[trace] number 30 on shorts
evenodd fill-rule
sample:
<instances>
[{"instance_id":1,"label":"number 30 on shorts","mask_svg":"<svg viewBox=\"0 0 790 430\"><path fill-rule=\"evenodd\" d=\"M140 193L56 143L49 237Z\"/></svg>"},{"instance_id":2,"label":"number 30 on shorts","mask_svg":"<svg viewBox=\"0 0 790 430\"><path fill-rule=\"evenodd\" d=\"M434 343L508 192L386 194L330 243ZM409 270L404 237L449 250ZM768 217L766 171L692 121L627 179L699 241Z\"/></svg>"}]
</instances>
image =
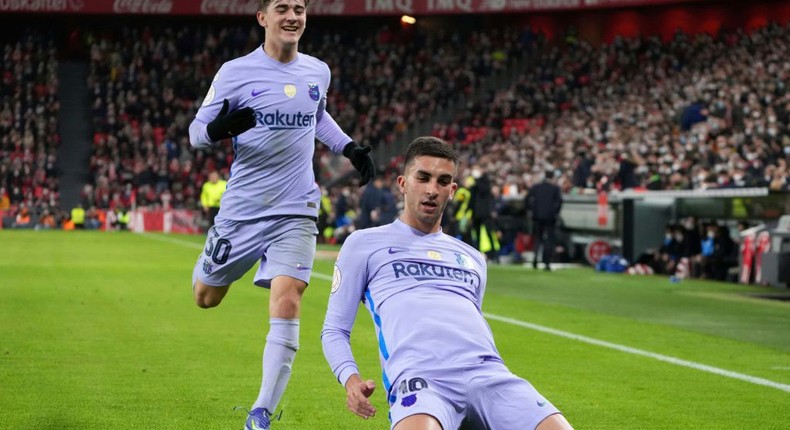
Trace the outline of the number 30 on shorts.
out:
<instances>
[{"instance_id":1,"label":"number 30 on shorts","mask_svg":"<svg viewBox=\"0 0 790 430\"><path fill-rule=\"evenodd\" d=\"M227 260L231 251L232 247L231 243L226 239L221 238L217 239L215 244L215 237L209 237L208 246L204 251L206 256L211 258L215 264L224 264Z\"/></svg>"}]
</instances>

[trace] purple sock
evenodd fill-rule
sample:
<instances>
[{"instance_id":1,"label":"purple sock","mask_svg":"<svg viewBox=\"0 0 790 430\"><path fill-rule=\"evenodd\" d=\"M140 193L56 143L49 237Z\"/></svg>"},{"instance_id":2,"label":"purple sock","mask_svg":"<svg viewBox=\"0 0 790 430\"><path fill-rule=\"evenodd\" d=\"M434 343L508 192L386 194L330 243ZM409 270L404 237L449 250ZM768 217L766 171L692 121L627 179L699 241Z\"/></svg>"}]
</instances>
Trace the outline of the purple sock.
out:
<instances>
[{"instance_id":1,"label":"purple sock","mask_svg":"<svg viewBox=\"0 0 790 430\"><path fill-rule=\"evenodd\" d=\"M253 409L263 407L271 413L274 413L284 392L291 374L291 368L297 351L299 347L299 319L289 319L271 318L269 332L263 354L263 372L261 388L257 399L253 405Z\"/></svg>"}]
</instances>

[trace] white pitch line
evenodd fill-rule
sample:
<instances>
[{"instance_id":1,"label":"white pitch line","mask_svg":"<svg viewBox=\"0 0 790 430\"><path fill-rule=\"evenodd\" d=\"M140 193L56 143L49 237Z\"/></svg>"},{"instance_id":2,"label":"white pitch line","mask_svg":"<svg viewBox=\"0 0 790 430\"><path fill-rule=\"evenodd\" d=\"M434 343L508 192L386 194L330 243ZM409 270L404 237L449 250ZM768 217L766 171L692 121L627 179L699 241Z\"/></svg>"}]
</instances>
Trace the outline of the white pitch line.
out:
<instances>
[{"instance_id":1,"label":"white pitch line","mask_svg":"<svg viewBox=\"0 0 790 430\"><path fill-rule=\"evenodd\" d=\"M487 318L498 321L558 336L616 350L623 352L647 357L677 365L707 372L760 385L778 389L786 392L790 392L790 385L727 370L677 358L629 347L551 328L489 313L483 313Z\"/></svg>"},{"instance_id":2,"label":"white pitch line","mask_svg":"<svg viewBox=\"0 0 790 430\"><path fill-rule=\"evenodd\" d=\"M170 236L164 236L148 233L140 233L141 236L152 239L160 241L169 243L182 245L190 247L197 249L203 249L205 244L190 241Z\"/></svg>"},{"instance_id":3,"label":"white pitch line","mask_svg":"<svg viewBox=\"0 0 790 430\"><path fill-rule=\"evenodd\" d=\"M327 275L322 273L314 272L312 273L312 277L314 277L328 281L332 281L332 276Z\"/></svg>"},{"instance_id":4,"label":"white pitch line","mask_svg":"<svg viewBox=\"0 0 790 430\"><path fill-rule=\"evenodd\" d=\"M533 330L612 349L627 353L651 358L661 361L747 382L754 384L778 389L790 393L790 385L727 370L694 362L630 347L564 331L490 313L483 313L486 318ZM144 234L145 237L176 244L202 249L203 245L180 239L148 234ZM313 271L312 276L322 280L331 281L332 276Z\"/></svg>"}]
</instances>

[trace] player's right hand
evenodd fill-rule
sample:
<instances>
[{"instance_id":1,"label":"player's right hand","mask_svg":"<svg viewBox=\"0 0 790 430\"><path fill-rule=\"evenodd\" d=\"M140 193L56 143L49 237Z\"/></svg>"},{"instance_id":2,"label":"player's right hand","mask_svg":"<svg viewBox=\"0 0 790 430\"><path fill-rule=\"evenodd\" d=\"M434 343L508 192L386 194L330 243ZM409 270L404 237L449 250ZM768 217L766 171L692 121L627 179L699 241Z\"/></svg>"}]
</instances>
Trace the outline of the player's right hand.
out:
<instances>
[{"instance_id":1,"label":"player's right hand","mask_svg":"<svg viewBox=\"0 0 790 430\"><path fill-rule=\"evenodd\" d=\"M216 118L207 125L207 132L209 139L213 142L236 136L254 127L256 121L254 108L248 107L228 113L229 107L229 101L224 99L222 107Z\"/></svg>"},{"instance_id":2,"label":"player's right hand","mask_svg":"<svg viewBox=\"0 0 790 430\"><path fill-rule=\"evenodd\" d=\"M375 382L371 379L364 381L357 375L353 375L346 383L347 399L347 406L350 411L363 418L368 419L375 416L376 410L374 406L370 403L369 398L373 393L375 389Z\"/></svg>"}]
</instances>

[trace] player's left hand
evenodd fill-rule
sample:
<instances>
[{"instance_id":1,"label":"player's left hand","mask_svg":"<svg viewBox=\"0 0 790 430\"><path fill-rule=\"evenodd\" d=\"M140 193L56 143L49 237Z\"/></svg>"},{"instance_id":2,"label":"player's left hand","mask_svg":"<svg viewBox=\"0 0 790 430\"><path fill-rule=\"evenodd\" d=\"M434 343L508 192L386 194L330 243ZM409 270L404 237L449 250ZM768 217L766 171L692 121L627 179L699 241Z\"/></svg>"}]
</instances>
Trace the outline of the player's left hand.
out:
<instances>
[{"instance_id":1,"label":"player's left hand","mask_svg":"<svg viewBox=\"0 0 790 430\"><path fill-rule=\"evenodd\" d=\"M366 185L370 180L374 178L376 174L376 170L374 161L370 154L372 149L370 146L362 147L352 141L343 148L343 155L348 158L354 167L361 175L360 187Z\"/></svg>"}]
</instances>

